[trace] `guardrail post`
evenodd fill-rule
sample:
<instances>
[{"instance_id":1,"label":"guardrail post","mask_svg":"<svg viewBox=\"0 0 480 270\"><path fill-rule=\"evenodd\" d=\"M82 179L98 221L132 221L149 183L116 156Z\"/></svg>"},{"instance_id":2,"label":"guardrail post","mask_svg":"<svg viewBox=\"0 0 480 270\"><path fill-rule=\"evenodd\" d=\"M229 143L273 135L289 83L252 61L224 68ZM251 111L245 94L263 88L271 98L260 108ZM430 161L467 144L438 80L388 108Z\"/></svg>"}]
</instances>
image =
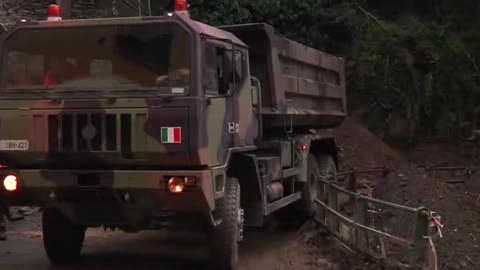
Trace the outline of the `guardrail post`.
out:
<instances>
[{"instance_id":1,"label":"guardrail post","mask_svg":"<svg viewBox=\"0 0 480 270\"><path fill-rule=\"evenodd\" d=\"M360 224L362 225L366 225L367 220L368 208L368 203L360 198L360 194L356 194L358 195L355 198L355 210L354 214L355 222ZM355 244L358 250L364 250L364 248L368 248L367 235L367 233L362 231L357 228L355 228Z\"/></svg>"},{"instance_id":2,"label":"guardrail post","mask_svg":"<svg viewBox=\"0 0 480 270\"><path fill-rule=\"evenodd\" d=\"M425 238L428 236L430 215L428 210L424 208L420 208L417 212L417 215L415 227L415 233L412 250L413 254L412 255L412 265L420 265L425 266L426 262L426 255L425 257L426 252L425 252L428 247L428 238Z\"/></svg>"},{"instance_id":3,"label":"guardrail post","mask_svg":"<svg viewBox=\"0 0 480 270\"><path fill-rule=\"evenodd\" d=\"M328 185L328 207L338 212L338 192L332 182L331 184L331 181ZM328 223L329 228L331 232L335 233L337 236L339 233L339 224L338 219L335 215L329 214Z\"/></svg>"},{"instance_id":4,"label":"guardrail post","mask_svg":"<svg viewBox=\"0 0 480 270\"><path fill-rule=\"evenodd\" d=\"M324 180L320 180L317 184L319 185L317 189L318 195L317 193L317 198L316 200L320 201L326 204L328 199L327 195L328 189L328 184ZM316 203L316 208L315 219L325 225L329 224L327 222L328 211L321 205Z\"/></svg>"},{"instance_id":5,"label":"guardrail post","mask_svg":"<svg viewBox=\"0 0 480 270\"><path fill-rule=\"evenodd\" d=\"M356 192L357 180L357 169L355 168L353 168L352 171L349 176L349 180L347 188L347 190L349 190L353 192Z\"/></svg>"}]
</instances>

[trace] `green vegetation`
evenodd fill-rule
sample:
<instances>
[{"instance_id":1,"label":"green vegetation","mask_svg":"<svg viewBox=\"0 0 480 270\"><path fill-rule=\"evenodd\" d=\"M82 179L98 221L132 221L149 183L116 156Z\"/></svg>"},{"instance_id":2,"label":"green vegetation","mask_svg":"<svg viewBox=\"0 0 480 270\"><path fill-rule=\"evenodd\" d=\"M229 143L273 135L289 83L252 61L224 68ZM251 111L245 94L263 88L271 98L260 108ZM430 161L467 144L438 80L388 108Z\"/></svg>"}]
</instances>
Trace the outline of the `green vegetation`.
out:
<instances>
[{"instance_id":1,"label":"green vegetation","mask_svg":"<svg viewBox=\"0 0 480 270\"><path fill-rule=\"evenodd\" d=\"M480 15L480 3L476 0L392 0L388 1L378 0L349 1L345 0L304 0L300 1L284 0L197 0L191 1L191 13L194 18L215 25L254 22L268 22L286 36L322 50L342 56L347 59L350 114L358 115L378 134L410 140L423 136L456 137L470 133L476 122L475 112L479 111L478 96L480 89Z\"/></svg>"}]
</instances>

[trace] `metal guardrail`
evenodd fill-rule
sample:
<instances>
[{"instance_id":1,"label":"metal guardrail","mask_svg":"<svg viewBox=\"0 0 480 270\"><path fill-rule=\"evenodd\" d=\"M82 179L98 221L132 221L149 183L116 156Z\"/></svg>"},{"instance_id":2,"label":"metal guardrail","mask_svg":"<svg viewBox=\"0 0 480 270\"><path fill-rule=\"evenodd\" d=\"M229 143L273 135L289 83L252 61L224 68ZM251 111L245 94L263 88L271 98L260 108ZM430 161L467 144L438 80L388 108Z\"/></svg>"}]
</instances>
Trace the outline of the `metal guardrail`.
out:
<instances>
[{"instance_id":1,"label":"metal guardrail","mask_svg":"<svg viewBox=\"0 0 480 270\"><path fill-rule=\"evenodd\" d=\"M454 173L463 172L463 175L466 176L470 177L480 171L480 167L478 166L433 166L419 165L421 166L417 166L417 168L425 170L425 172L429 173L440 172L447 172Z\"/></svg>"},{"instance_id":2,"label":"metal guardrail","mask_svg":"<svg viewBox=\"0 0 480 270\"><path fill-rule=\"evenodd\" d=\"M432 212L423 207L415 208L388 202L366 196L356 190L358 176L362 174L382 173L385 178L391 170L383 169L355 170L339 173L326 177L322 177L318 191L318 197L315 202L318 208L315 219L344 244L355 251L373 258L387 264L402 268L414 269L437 270L438 266L437 254L432 237L434 232L432 222ZM341 184L341 179L348 181Z\"/></svg>"}]
</instances>

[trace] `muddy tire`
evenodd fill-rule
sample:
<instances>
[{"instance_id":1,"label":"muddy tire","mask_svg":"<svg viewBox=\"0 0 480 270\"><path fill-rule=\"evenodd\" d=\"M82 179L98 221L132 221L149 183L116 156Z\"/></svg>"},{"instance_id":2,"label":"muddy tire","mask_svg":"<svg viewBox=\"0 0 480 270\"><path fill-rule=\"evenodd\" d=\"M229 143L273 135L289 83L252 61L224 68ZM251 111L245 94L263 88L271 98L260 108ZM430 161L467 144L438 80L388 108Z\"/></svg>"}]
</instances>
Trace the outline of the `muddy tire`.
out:
<instances>
[{"instance_id":1,"label":"muddy tire","mask_svg":"<svg viewBox=\"0 0 480 270\"><path fill-rule=\"evenodd\" d=\"M320 173L320 176L326 177L327 176L335 174L337 171L337 167L335 162L332 156L328 155L319 155L317 158L318 165ZM319 183L317 186L317 199L326 203L327 203L327 196L325 193L325 189L323 184ZM315 213L316 217L320 219L324 219L325 215L325 210L318 206L316 206Z\"/></svg>"},{"instance_id":2,"label":"muddy tire","mask_svg":"<svg viewBox=\"0 0 480 270\"><path fill-rule=\"evenodd\" d=\"M317 159L318 161L318 165L320 170L320 174L323 176L331 175L335 173L336 173L337 169L336 164L333 158L329 155L319 155Z\"/></svg>"},{"instance_id":3,"label":"muddy tire","mask_svg":"<svg viewBox=\"0 0 480 270\"><path fill-rule=\"evenodd\" d=\"M296 209L297 213L301 219L308 219L314 216L315 212L315 199L317 198L318 184L320 180L320 171L319 166L317 160L313 154L309 154L307 162L307 181L302 184L301 190L302 194L302 198L298 201L296 205Z\"/></svg>"},{"instance_id":4,"label":"muddy tire","mask_svg":"<svg viewBox=\"0 0 480 270\"><path fill-rule=\"evenodd\" d=\"M240 202L240 186L237 179L233 178L229 178L226 183L225 192L225 196L217 201L215 213L216 218L222 221L210 234L211 242L211 264L213 269L230 270L234 269L238 261L238 246L240 238L240 233L243 228L243 219L240 214L241 213Z\"/></svg>"},{"instance_id":5,"label":"muddy tire","mask_svg":"<svg viewBox=\"0 0 480 270\"><path fill-rule=\"evenodd\" d=\"M72 262L79 258L85 235L85 228L82 226L73 224L72 222L59 211L55 209L44 209L42 216L42 226L44 247L47 255L52 264L67 264Z\"/></svg>"},{"instance_id":6,"label":"muddy tire","mask_svg":"<svg viewBox=\"0 0 480 270\"><path fill-rule=\"evenodd\" d=\"M311 218L318 214L318 208L314 201L317 199L324 200L324 192L323 185L320 184L320 177L335 173L336 171L336 165L332 157L328 155L318 155L317 157L312 154L309 154L307 162L307 182L301 184L302 199L301 199L295 204L293 209L295 214L299 219L300 222Z\"/></svg>"}]
</instances>

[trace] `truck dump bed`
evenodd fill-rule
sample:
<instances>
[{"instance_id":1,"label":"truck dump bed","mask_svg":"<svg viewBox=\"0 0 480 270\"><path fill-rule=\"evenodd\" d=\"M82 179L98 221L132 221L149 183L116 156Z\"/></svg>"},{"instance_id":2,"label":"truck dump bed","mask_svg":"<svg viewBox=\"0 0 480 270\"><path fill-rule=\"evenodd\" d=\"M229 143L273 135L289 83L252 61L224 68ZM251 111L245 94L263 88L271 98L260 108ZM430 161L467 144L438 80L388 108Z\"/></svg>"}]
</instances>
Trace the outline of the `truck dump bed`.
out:
<instances>
[{"instance_id":1,"label":"truck dump bed","mask_svg":"<svg viewBox=\"0 0 480 270\"><path fill-rule=\"evenodd\" d=\"M262 103L263 127L265 131L283 128L288 129L310 129L333 128L341 124L346 115L346 100L345 81L344 60L298 43L276 34L272 26L265 24L245 24L218 27L234 34L249 46L251 74L260 80L262 87Z\"/></svg>"}]
</instances>

